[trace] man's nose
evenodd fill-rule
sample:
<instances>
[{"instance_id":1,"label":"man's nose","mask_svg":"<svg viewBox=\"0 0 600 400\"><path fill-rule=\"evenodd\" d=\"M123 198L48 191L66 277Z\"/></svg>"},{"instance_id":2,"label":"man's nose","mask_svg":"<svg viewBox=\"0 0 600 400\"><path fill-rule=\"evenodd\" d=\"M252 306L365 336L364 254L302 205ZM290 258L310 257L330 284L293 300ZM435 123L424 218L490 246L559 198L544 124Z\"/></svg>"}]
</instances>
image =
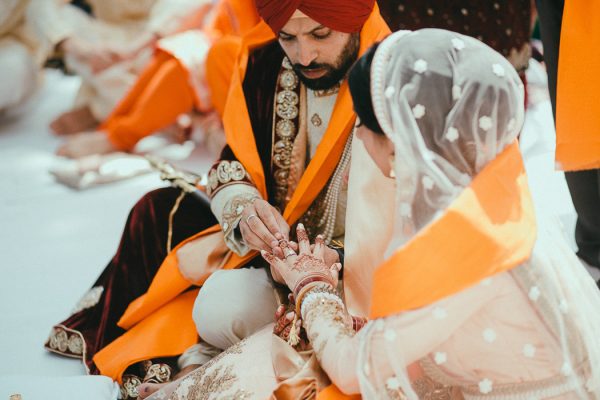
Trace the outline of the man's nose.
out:
<instances>
[{"instance_id":1,"label":"man's nose","mask_svg":"<svg viewBox=\"0 0 600 400\"><path fill-rule=\"evenodd\" d=\"M307 43L299 43L297 53L298 61L301 65L305 66L309 66L317 57L317 52L315 47Z\"/></svg>"}]
</instances>

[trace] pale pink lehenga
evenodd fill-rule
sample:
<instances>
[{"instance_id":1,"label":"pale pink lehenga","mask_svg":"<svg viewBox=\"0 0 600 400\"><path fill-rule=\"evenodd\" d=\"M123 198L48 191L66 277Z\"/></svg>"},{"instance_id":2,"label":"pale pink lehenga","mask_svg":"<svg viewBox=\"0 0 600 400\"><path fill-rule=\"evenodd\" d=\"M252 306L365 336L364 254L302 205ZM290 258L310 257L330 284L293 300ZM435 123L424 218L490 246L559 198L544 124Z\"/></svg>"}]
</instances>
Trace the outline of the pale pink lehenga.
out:
<instances>
[{"instance_id":1,"label":"pale pink lehenga","mask_svg":"<svg viewBox=\"0 0 600 400\"><path fill-rule=\"evenodd\" d=\"M239 342L223 352L204 365L178 380L167 385L149 397L148 400L164 400L255 399L313 399L318 391L330 383L320 368L312 351L298 352L281 339L273 334L273 323L251 336Z\"/></svg>"}]
</instances>

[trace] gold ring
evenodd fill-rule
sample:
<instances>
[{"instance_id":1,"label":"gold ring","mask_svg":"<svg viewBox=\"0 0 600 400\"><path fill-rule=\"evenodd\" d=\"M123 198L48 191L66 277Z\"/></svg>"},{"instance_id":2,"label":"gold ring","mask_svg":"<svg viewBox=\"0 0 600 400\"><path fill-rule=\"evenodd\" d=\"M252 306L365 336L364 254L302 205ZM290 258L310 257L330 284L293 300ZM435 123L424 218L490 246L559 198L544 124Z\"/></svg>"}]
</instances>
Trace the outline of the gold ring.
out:
<instances>
[{"instance_id":1,"label":"gold ring","mask_svg":"<svg viewBox=\"0 0 600 400\"><path fill-rule=\"evenodd\" d=\"M256 214L252 214L248 216L245 221L246 221L247 224L249 224L249 220L254 217L258 217L257 216Z\"/></svg>"}]
</instances>

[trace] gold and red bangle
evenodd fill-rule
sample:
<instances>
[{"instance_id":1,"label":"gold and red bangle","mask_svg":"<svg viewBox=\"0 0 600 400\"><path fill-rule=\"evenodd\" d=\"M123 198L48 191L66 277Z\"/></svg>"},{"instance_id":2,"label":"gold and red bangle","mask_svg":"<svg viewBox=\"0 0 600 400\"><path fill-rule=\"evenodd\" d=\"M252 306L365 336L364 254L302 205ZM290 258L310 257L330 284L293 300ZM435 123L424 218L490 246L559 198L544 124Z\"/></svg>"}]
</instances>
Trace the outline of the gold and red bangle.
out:
<instances>
[{"instance_id":1,"label":"gold and red bangle","mask_svg":"<svg viewBox=\"0 0 600 400\"><path fill-rule=\"evenodd\" d=\"M313 274L306 277L297 284L293 292L296 306L296 315L299 315L303 297L312 289L318 286L325 284L333 290L334 285L330 277L326 275L322 274Z\"/></svg>"},{"instance_id":2,"label":"gold and red bangle","mask_svg":"<svg viewBox=\"0 0 600 400\"><path fill-rule=\"evenodd\" d=\"M294 298L297 299L298 295L303 288L307 285L313 282L324 282L329 284L333 287L334 285L332 279L328 274L316 272L306 276L298 282L292 292L294 293Z\"/></svg>"}]
</instances>

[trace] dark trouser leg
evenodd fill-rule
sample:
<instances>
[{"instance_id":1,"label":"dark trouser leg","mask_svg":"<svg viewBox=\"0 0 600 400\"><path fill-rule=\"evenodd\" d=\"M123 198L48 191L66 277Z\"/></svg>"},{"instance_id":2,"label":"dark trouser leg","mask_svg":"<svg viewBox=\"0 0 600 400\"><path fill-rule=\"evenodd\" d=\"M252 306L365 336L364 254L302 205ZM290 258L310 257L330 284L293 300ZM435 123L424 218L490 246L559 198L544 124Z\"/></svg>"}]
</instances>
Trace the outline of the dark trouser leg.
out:
<instances>
[{"instance_id":1,"label":"dark trouser leg","mask_svg":"<svg viewBox=\"0 0 600 400\"><path fill-rule=\"evenodd\" d=\"M57 327L45 347L51 350L63 354L75 356L71 349L77 349L76 344L65 350L65 337L75 343L71 336L83 335L85 350L85 361L93 374L98 372L91 358L101 349L125 332L116 325L129 303L146 292L159 267L167 254L168 221L170 213L181 191L173 188L165 188L149 192L134 206L127 220L117 252L96 282L94 288L101 287L101 295L97 302L89 301L88 307L76 313L60 324L68 329ZM191 196L186 195L174 216L172 234L172 243L173 247L187 238L215 224L216 220L211 211ZM62 337L56 337L57 328Z\"/></svg>"},{"instance_id":2,"label":"dark trouser leg","mask_svg":"<svg viewBox=\"0 0 600 400\"><path fill-rule=\"evenodd\" d=\"M570 193L578 216L575 237L579 250L578 255L589 264L600 268L600 191L599 186L600 169L587 171L569 172L565 174ZM544 59L547 67L549 88L554 114L556 114L556 97L557 69L559 56L560 34L562 19L562 13L564 5L564 0L537 0L540 23L541 34L544 47Z\"/></svg>"},{"instance_id":3,"label":"dark trouser leg","mask_svg":"<svg viewBox=\"0 0 600 400\"><path fill-rule=\"evenodd\" d=\"M576 242L579 248L578 256L591 265L600 268L600 170L594 170L571 172L564 173L570 190L573 202L578 214L575 234Z\"/></svg>"},{"instance_id":4,"label":"dark trouser leg","mask_svg":"<svg viewBox=\"0 0 600 400\"><path fill-rule=\"evenodd\" d=\"M544 48L544 61L546 65L548 76L548 84L554 115L556 111L556 97L557 69L559 56L560 36L564 4L564 0L537 0L536 2L538 11L540 27L540 31Z\"/></svg>"}]
</instances>

